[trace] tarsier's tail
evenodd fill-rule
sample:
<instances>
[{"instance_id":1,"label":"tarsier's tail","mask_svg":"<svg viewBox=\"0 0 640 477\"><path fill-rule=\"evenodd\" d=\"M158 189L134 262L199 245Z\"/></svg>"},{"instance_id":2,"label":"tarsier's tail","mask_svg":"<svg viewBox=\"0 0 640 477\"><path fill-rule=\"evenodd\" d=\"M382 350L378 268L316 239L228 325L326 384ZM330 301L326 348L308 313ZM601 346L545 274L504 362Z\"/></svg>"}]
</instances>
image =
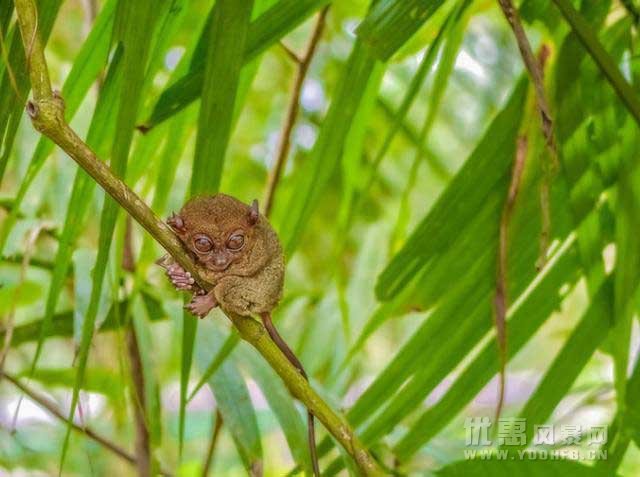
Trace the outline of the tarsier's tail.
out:
<instances>
[{"instance_id":1,"label":"tarsier's tail","mask_svg":"<svg viewBox=\"0 0 640 477\"><path fill-rule=\"evenodd\" d=\"M263 323L270 337L287 358L292 365L299 371L304 378L308 381L308 377L301 362L287 344L284 339L280 336L271 319L270 313L264 313L260 315ZM308 440L313 472L315 477L320 477L315 437L315 423L314 416L308 409L307 413L308 429Z\"/></svg>"}]
</instances>

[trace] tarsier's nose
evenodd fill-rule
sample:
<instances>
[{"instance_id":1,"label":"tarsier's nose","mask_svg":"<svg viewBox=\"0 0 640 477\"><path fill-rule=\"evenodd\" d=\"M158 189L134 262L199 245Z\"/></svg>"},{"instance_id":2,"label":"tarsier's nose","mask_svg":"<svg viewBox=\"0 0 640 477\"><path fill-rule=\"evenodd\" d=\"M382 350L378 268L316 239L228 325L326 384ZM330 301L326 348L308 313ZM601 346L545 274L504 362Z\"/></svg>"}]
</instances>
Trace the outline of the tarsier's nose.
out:
<instances>
[{"instance_id":1,"label":"tarsier's nose","mask_svg":"<svg viewBox=\"0 0 640 477\"><path fill-rule=\"evenodd\" d=\"M230 262L227 257L223 254L217 254L213 256L212 260L212 264L214 268L220 271L224 270L229 266Z\"/></svg>"}]
</instances>

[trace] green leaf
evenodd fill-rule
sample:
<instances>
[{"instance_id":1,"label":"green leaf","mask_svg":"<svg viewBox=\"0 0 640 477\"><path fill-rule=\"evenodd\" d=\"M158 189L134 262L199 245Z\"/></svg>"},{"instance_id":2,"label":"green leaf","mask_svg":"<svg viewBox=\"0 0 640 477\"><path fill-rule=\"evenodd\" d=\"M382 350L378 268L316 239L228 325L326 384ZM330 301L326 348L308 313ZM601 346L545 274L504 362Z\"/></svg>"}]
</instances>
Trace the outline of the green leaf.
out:
<instances>
[{"instance_id":1,"label":"green leaf","mask_svg":"<svg viewBox=\"0 0 640 477\"><path fill-rule=\"evenodd\" d=\"M180 395L179 418L179 444L178 446L180 458L182 454L184 442L185 424L186 409L187 403L188 387L192 361L193 361L193 352L195 345L196 335L198 324L198 318L184 310L182 314L181 350L180 373Z\"/></svg>"},{"instance_id":2,"label":"green leaf","mask_svg":"<svg viewBox=\"0 0 640 477\"><path fill-rule=\"evenodd\" d=\"M534 287L517 300L519 304L510 310L507 324L509 340L508 359L512 359L528 342L554 311L558 309L569 290L560 290L573 287L579 278L579 263L573 240L569 239L551 260L545 269L532 285ZM426 443L439 433L484 387L499 370L498 348L494 337L464 370L438 402L423 412L412 424L408 431L394 446L394 453L402 460L407 460Z\"/></svg>"},{"instance_id":3,"label":"green leaf","mask_svg":"<svg viewBox=\"0 0 640 477\"><path fill-rule=\"evenodd\" d=\"M391 250L395 251L406 238L406 230L411 216L410 199L417 181L418 171L424 155L424 145L428 138L438 113L441 102L462 43L468 22L469 15L464 14L470 2L465 1L460 4L459 8L454 10L443 26L441 32L453 21L450 32L442 49L442 53L437 69L434 74L433 82L429 96L427 112L420 134L413 161L402 197L399 211L391 242ZM448 171L436 160L429 155L425 155L433 171L444 179L450 180Z\"/></svg>"},{"instance_id":4,"label":"green leaf","mask_svg":"<svg viewBox=\"0 0 640 477\"><path fill-rule=\"evenodd\" d=\"M441 197L423 222L432 220L431 216L436 209L442 208L443 219L437 227L446 227L445 221L456 222L458 214L464 215L474 210L455 230L455 240L444 241L441 249L431 257L418 257L426 262L407 283L416 292L405 295L406 287L400 289L396 297L404 296L406 305L429 308L438 303L437 307L416 330L391 361L359 398L348 413L349 422L357 427L362 424L378 409L387 404L383 413L376 417L367 430L370 439L397 425L400 419L413 409L409 403L419 403L462 359L466 354L491 328L492 302L494 290L495 262L499 215L508 183L509 167L515 151L515 141L526 98L526 83L523 79L518 85L502 111L498 114L461 170ZM514 251L515 256L510 258L513 296L517 296L524 291L534 276L534 265L538 245L524 238L534 236L540 225L530 218L538 216L536 201L528 201L525 208L514 219L514 227L518 228L513 240L523 245ZM482 185L466 171L482 171L483 175L494 174L481 166L489 161L492 169L502 169L501 175ZM470 196L477 192L466 189L484 189L479 204L452 192L461 187ZM429 247L430 241L439 238L431 236L415 246L417 251ZM424 349L431 350L428 361L424 360ZM567 233L566 229L558 228L553 231ZM566 216L555 218L566 223ZM453 210L447 216L444 210ZM400 306L401 302L395 302L394 307Z\"/></svg>"},{"instance_id":5,"label":"green leaf","mask_svg":"<svg viewBox=\"0 0 640 477\"><path fill-rule=\"evenodd\" d=\"M404 274L403 268L397 265L406 258L412 262L418 259L426 262L428 258L421 255L428 253L431 241L438 240L434 227L448 227L444 222L457 222L459 214L465 216L465 224L470 227L470 220L466 217L471 210L475 211L477 224L492 223L485 217L478 217L478 209L489 210L485 196L496 188L496 183L502 183L501 188L506 186L507 169L513 154L520 115L524 106L526 83L521 81L505 107L498 115L479 144L439 200L416 230L403 249L392 260L380 278L379 287L391 269ZM351 421L357 424L367 415L372 405L381 402L381 394L397 388L411 371L416 355L422 352L426 343L433 339L447 321L449 312L445 309L424 322L386 368L365 392L348 414ZM467 268L467 275L452 286L448 285L450 297L445 304L453 310L461 304L455 297L467 296L462 302L470 314L478 303L493 286L482 279L483 290L476 286L469 290L468 285L487 273L479 259L488 264L495 261L492 251L485 251L480 256L474 251L475 266L471 269ZM474 171L481 171L484 176L492 175L486 184L479 184ZM484 207L480 207L470 198L478 189L484 192L478 200L483 202ZM476 330L476 322L467 314L464 325ZM418 242L418 236L431 232L429 241ZM466 207L462 210L458 197L465 196ZM493 176L495 169L502 169L502 178ZM483 165L490 160L493 171L487 171ZM495 201L493 216L498 217L498 200ZM465 227L458 223L457 234ZM474 232L468 235L479 237ZM416 259L414 253L421 253ZM503 195L498 191L498 198ZM499 143L497 150L493 147ZM511 142L506 136L511 136ZM460 308L457 313L462 313Z\"/></svg>"},{"instance_id":6,"label":"green leaf","mask_svg":"<svg viewBox=\"0 0 640 477\"><path fill-rule=\"evenodd\" d=\"M460 15L468 2L464 2L459 9L455 9L447 18L438 31L437 35L427 49L410 83L399 107L395 113L392 123L372 163L371 174L375 174L382 160L386 156L392 142L404 121L415 99L422 87L426 77L432 68L443 43L446 39L453 25L455 25L459 19ZM420 143L417 148L421 150Z\"/></svg>"},{"instance_id":7,"label":"green leaf","mask_svg":"<svg viewBox=\"0 0 640 477\"><path fill-rule=\"evenodd\" d=\"M142 365L144 380L144 408L146 412L146 421L151 443L154 448L160 447L162 435L161 414L161 406L159 392L160 389L156 372L157 367L157 363L154 357L155 354L153 341L150 332L149 322L145 318L145 309L140 296L138 294L134 299L131 311L131 320L134 328Z\"/></svg>"},{"instance_id":8,"label":"green leaf","mask_svg":"<svg viewBox=\"0 0 640 477\"><path fill-rule=\"evenodd\" d=\"M213 20L208 33L206 64L204 76L203 89L191 182L191 194L196 195L218 192L225 155L231 133L234 107L243 60L242 54L245 47L253 3L253 0L217 0L214 9Z\"/></svg>"},{"instance_id":9,"label":"green leaf","mask_svg":"<svg viewBox=\"0 0 640 477\"><path fill-rule=\"evenodd\" d=\"M482 209L488 194L494 191L497 183L504 180L511 164L515 147L515 137L518 131L523 108L527 82L520 81L505 108L497 115L480 142L462 168L423 220L416 228L404 246L389 263L378 279L376 286L376 294L381 301L389 300L403 288L427 263L431 258L445 249L450 243L450 237L454 237Z\"/></svg>"},{"instance_id":10,"label":"green leaf","mask_svg":"<svg viewBox=\"0 0 640 477\"><path fill-rule=\"evenodd\" d=\"M59 239L54 268L45 305L45 310L40 331L40 335L32 363L32 370L35 370L41 353L44 340L50 335L53 317L60 295L63 290L67 277L73 251L78 238L83 227L85 217L92 199L95 184L85 172L78 168L73 184L62 233ZM104 151L108 146L103 138L108 137L113 121L113 105L117 104L116 100L121 78L121 69L118 67L121 55L117 51L114 56L97 103L93 118L88 132L87 141L98 153Z\"/></svg>"},{"instance_id":11,"label":"green leaf","mask_svg":"<svg viewBox=\"0 0 640 477\"><path fill-rule=\"evenodd\" d=\"M0 316L10 313L13 308L17 307L28 306L37 301L41 294L42 290L41 286L37 283L32 281L25 281L20 283L10 284L4 284L0 288Z\"/></svg>"},{"instance_id":12,"label":"green leaf","mask_svg":"<svg viewBox=\"0 0 640 477\"><path fill-rule=\"evenodd\" d=\"M585 61L586 53L575 34L568 34L559 51L555 79L555 101L557 105L556 130L561 152L562 172L572 190L570 202L577 227L578 243L590 293L596 293L605 276L601 250L605 244L598 216L592 216L592 221L580 223L586 212L592 209L603 190L615 181L621 157L633 154L627 139L637 135L637 127L610 90L595 64ZM617 62L621 60L631 25L621 20L604 31L603 41ZM591 92L587 97L581 92L587 87ZM620 141L620 130L625 130L624 140ZM582 73L578 79L574 73L578 68Z\"/></svg>"},{"instance_id":13,"label":"green leaf","mask_svg":"<svg viewBox=\"0 0 640 477\"><path fill-rule=\"evenodd\" d=\"M626 158L627 165L623 166L618 180L616 216L616 253L614 307L614 327L612 331L612 349L614 361L614 374L618 408L623 410L626 406L626 391L630 349L632 345L631 338L631 330L638 286L640 279L640 248L637 240L632 240L636 230L640 230L640 168L638 168L637 159L632 157Z\"/></svg>"},{"instance_id":14,"label":"green leaf","mask_svg":"<svg viewBox=\"0 0 640 477\"><path fill-rule=\"evenodd\" d=\"M577 33L568 35L560 49L556 74L556 99L558 106L557 129L562 151L563 173L572 186L571 204L575 214L580 214L598 200L604 188L618 178L616 227L615 316L616 325L604 347L614 356L615 380L619 407L624 407L629 346L632 301L636 290L638 252L635 242L626 235L635 228L637 201L633 158L639 146L639 129L610 89L597 66L584 60L586 53L579 43ZM604 233L600 216L594 214L590 220L578 225L577 233L583 265L590 293L595 295L605 276L602 250L609 240ZM608 27L602 34L602 42L612 59L619 63L624 56L631 31L631 23L625 18ZM579 92L587 88L592 92L586 97ZM582 74L576 79L575 72L578 67ZM620 417L626 414L622 411Z\"/></svg>"},{"instance_id":15,"label":"green leaf","mask_svg":"<svg viewBox=\"0 0 640 477\"><path fill-rule=\"evenodd\" d=\"M256 381L278 421L284 434L293 458L296 463L302 463L307 475L312 475L312 471L307 436L306 419L302 419L300 413L296 408L292 396L274 371L252 350L247 350L243 347L242 359L248 366L250 374Z\"/></svg>"},{"instance_id":16,"label":"green leaf","mask_svg":"<svg viewBox=\"0 0 640 477\"><path fill-rule=\"evenodd\" d=\"M637 446L640 441L640 421L635 406L640 398L640 367L636 361L633 372L627 383L626 395L627 405L624 411L618 410L608 427L608 439L599 450L606 453L607 459L600 460L596 463L596 467L605 469L610 473L614 472L620 465L625 455L632 440L633 439Z\"/></svg>"},{"instance_id":17,"label":"green leaf","mask_svg":"<svg viewBox=\"0 0 640 477\"><path fill-rule=\"evenodd\" d=\"M73 118L84 98L106 63L110 45L109 38L113 23L116 0L109 0L104 6L97 17L91 31L75 59L61 92L65 102L65 117L69 121ZM0 255L3 252L7 239L20 213L20 209L30 187L40 171L47 157L51 154L54 144L48 139L42 136L39 140L24 177L15 196L14 205L10 215L4 220L0 232Z\"/></svg>"},{"instance_id":18,"label":"green leaf","mask_svg":"<svg viewBox=\"0 0 640 477\"><path fill-rule=\"evenodd\" d=\"M377 2L357 29L357 34L371 49L378 59L387 61L440 7L445 0L382 0Z\"/></svg>"},{"instance_id":19,"label":"green leaf","mask_svg":"<svg viewBox=\"0 0 640 477\"><path fill-rule=\"evenodd\" d=\"M116 176L124 177L126 173L128 155L141 99L147 58L156 20L153 2L123 2L118 5L118 14L122 15L116 18L116 26L120 25L123 29L122 35L123 55L123 84L127 87L126 94L121 94L119 105L110 166ZM112 239L119 210L118 202L106 196L101 218L98 253L93 275L93 283L90 302L83 324L82 337L78 352L77 367L77 381L72 398L69 421L73 419L94 330L95 321L107 266ZM60 466L62 470L67 450L71 429L69 424L63 446Z\"/></svg>"},{"instance_id":20,"label":"green leaf","mask_svg":"<svg viewBox=\"0 0 640 477\"><path fill-rule=\"evenodd\" d=\"M574 8L569 0L553 0L562 14L609 82L623 103L640 126L640 101L632 87L625 79L615 63L606 51L600 42L596 33L591 27L585 18Z\"/></svg>"},{"instance_id":21,"label":"green leaf","mask_svg":"<svg viewBox=\"0 0 640 477\"><path fill-rule=\"evenodd\" d=\"M258 425L247 387L239 370L231 360L226 360L221 366L216 373L209 378L209 384L216 400L216 404L224 419L225 427L230 433L242 459L246 469L251 474L262 467L262 450ZM204 322L198 334L196 348L196 363L200 369L204 370L208 363L211 354L219 352L223 338L211 322Z\"/></svg>"},{"instance_id":22,"label":"green leaf","mask_svg":"<svg viewBox=\"0 0 640 477\"><path fill-rule=\"evenodd\" d=\"M319 9L331 0L281 0L252 21L248 32L242 62L246 64L270 47ZM145 127L150 128L165 120L199 98L203 90L205 62L196 57L190 72L167 88L162 94L158 100L149 119L144 122ZM207 34L206 29L203 35Z\"/></svg>"},{"instance_id":23,"label":"green leaf","mask_svg":"<svg viewBox=\"0 0 640 477\"><path fill-rule=\"evenodd\" d=\"M8 52L8 61L15 80L16 92L7 67L4 69L0 84L0 184L3 178L12 148L19 122L23 114L24 106L30 87L30 82L26 64L22 39L16 23L12 29L5 42ZM38 1L38 31L44 47L47 42L62 2L61 0Z\"/></svg>"},{"instance_id":24,"label":"green leaf","mask_svg":"<svg viewBox=\"0 0 640 477\"><path fill-rule=\"evenodd\" d=\"M42 326L43 318L15 326L12 342L12 347L16 347L26 343L30 343L38 340ZM53 315L46 337L62 337L67 338L73 336L73 311L67 311ZM122 301L116 306L111 306L103 323L98 332L110 331L121 327L124 323L118 317L122 317L128 305L128 301ZM143 291L143 297L146 306L160 311L154 313L148 312L150 320L155 321L167 319L167 317L162 310L160 303L157 299ZM0 330L0 340L4 340L5 334L5 330Z\"/></svg>"},{"instance_id":25,"label":"green leaf","mask_svg":"<svg viewBox=\"0 0 640 477\"><path fill-rule=\"evenodd\" d=\"M446 88L447 80L453 69L453 64L463 39L466 23L466 17L454 24L442 50L442 58L434 74L433 86L429 96L429 107L423 128L421 140L416 142L416 156L414 163L415 165L425 152L423 147L427 135L436 116L442 96ZM349 358L364 346L368 337L372 334L405 303L414 292L413 288L407 287L403 292L397 295L390 301L382 304L369 320L354 345L349 352ZM408 218L408 195L411 189L408 184L403 195L401 207L393 236L397 239L404 234L402 230L406 225ZM435 45L447 29L447 25L452 18L459 18L466 9L468 2L463 2L458 10L454 11L439 31L438 36L430 47L425 59L431 54L432 49L436 50ZM402 104L394 119L394 125L388 134L386 141L390 141L391 131L401 129L406 111L401 116L400 112L403 108ZM408 90L411 90L413 84L421 69L419 69L411 83ZM417 175L417 171L412 168L411 174ZM403 104L410 95L408 91ZM418 278L415 282L421 282ZM384 146L379 153L380 156Z\"/></svg>"},{"instance_id":26,"label":"green leaf","mask_svg":"<svg viewBox=\"0 0 640 477\"><path fill-rule=\"evenodd\" d=\"M297 245L304 227L321 196L342 154L350 127L367 90L367 86L371 80L376 62L360 42L356 41L346 65L343 70L343 74L309 159L299 171L295 189L287 207L287 212L280 224L280 237L287 255L291 256Z\"/></svg>"},{"instance_id":27,"label":"green leaf","mask_svg":"<svg viewBox=\"0 0 640 477\"><path fill-rule=\"evenodd\" d=\"M485 460L477 459L455 462L437 471L436 475L440 477L483 477L489 475L493 477L511 477L515 475L533 477L563 477L567 476L576 477L607 477L611 475L574 461L560 459L554 460L536 460L534 456L532 459L516 460L491 459Z\"/></svg>"},{"instance_id":28,"label":"green leaf","mask_svg":"<svg viewBox=\"0 0 640 477\"><path fill-rule=\"evenodd\" d=\"M561 350L556 356L552 364L523 409L518 415L527 421L526 435L528 443L533 434L535 424L545 424L560 401L569 391L572 385L593 354L604 340L612 327L613 305L613 280L608 278L592 301L589 307Z\"/></svg>"},{"instance_id":29,"label":"green leaf","mask_svg":"<svg viewBox=\"0 0 640 477\"><path fill-rule=\"evenodd\" d=\"M191 392L187 400L187 402L191 400L203 386L207 383L210 378L220 367L230 355L240 341L239 333L231 333L202 373L198 382Z\"/></svg>"}]
</instances>

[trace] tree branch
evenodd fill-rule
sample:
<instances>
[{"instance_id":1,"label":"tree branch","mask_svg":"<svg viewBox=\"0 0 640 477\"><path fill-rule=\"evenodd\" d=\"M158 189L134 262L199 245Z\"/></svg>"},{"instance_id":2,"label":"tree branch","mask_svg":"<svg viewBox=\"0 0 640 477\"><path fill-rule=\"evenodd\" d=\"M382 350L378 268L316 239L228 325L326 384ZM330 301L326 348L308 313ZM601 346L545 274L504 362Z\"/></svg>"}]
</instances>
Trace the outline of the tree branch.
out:
<instances>
[{"instance_id":1,"label":"tree branch","mask_svg":"<svg viewBox=\"0 0 640 477\"><path fill-rule=\"evenodd\" d=\"M296 54L287 48L286 45L282 44L288 54L298 64L297 71L286 114L283 126L274 167L270 173L263 205L264 215L269 216L271 211L275 190L282 174L290 148L291 136L296 120L299 109L299 103L301 91L310 65L314 55L324 27L329 6L325 6L319 14L314 29L303 57L299 59Z\"/></svg>"},{"instance_id":2,"label":"tree branch","mask_svg":"<svg viewBox=\"0 0 640 477\"><path fill-rule=\"evenodd\" d=\"M147 231L183 268L191 273L198 285L208 291L211 287L201 275L171 230L131 189L112 173L108 166L99 160L94 153L65 121L63 99L52 91L44 52L37 31L37 14L33 0L14 0L27 57L34 99L27 103L27 111L35 128L59 146L73 159ZM365 475L384 475L373 458L357 437L345 419L334 412L293 366L270 338L262 325L252 318L227 313L228 317L238 329L243 339L251 344L266 360L280 376L294 397L300 400L311 411L352 457Z\"/></svg>"}]
</instances>

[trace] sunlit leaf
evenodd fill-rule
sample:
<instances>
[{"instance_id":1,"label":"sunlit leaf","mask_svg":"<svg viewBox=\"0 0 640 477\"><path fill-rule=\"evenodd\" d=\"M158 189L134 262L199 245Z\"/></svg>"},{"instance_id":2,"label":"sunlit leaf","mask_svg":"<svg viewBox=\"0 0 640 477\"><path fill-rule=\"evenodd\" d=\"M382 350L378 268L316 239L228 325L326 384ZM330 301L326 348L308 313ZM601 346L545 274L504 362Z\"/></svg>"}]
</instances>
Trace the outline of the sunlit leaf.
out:
<instances>
[{"instance_id":1,"label":"sunlit leaf","mask_svg":"<svg viewBox=\"0 0 640 477\"><path fill-rule=\"evenodd\" d=\"M444 0L380 0L372 9L357 30L358 35L365 43L369 45L379 59L386 60L416 32L429 17L443 5Z\"/></svg>"},{"instance_id":2,"label":"sunlit leaf","mask_svg":"<svg viewBox=\"0 0 640 477\"><path fill-rule=\"evenodd\" d=\"M249 30L242 62L247 63L275 43L287 33L297 26L328 2L330 0L280 0L252 22ZM152 127L176 113L200 97L204 82L204 61L198 59L192 67L190 72L173 84L162 93L149 119L144 122L145 127Z\"/></svg>"}]
</instances>

